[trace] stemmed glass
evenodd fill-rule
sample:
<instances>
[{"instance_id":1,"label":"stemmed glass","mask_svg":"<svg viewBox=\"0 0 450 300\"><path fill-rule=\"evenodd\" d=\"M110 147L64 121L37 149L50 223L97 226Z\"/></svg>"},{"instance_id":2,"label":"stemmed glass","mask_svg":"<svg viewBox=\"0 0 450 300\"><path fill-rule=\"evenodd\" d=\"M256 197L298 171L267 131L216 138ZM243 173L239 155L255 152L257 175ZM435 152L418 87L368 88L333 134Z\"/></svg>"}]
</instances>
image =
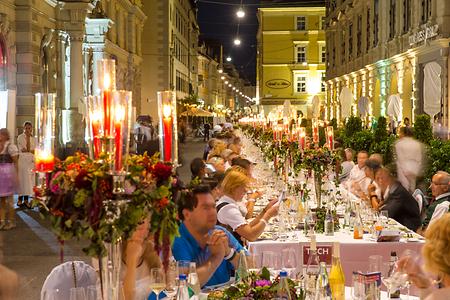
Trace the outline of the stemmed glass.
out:
<instances>
[{"instance_id":1,"label":"stemmed glass","mask_svg":"<svg viewBox=\"0 0 450 300\"><path fill-rule=\"evenodd\" d=\"M312 236L314 233L316 222L317 217L315 212L309 211L305 217L305 224L308 224L308 236Z\"/></svg>"},{"instance_id":2,"label":"stemmed glass","mask_svg":"<svg viewBox=\"0 0 450 300\"><path fill-rule=\"evenodd\" d=\"M159 300L159 296L160 292L164 290L166 286L165 275L163 268L152 268L150 274L150 287L152 290L156 295L156 300Z\"/></svg>"}]
</instances>

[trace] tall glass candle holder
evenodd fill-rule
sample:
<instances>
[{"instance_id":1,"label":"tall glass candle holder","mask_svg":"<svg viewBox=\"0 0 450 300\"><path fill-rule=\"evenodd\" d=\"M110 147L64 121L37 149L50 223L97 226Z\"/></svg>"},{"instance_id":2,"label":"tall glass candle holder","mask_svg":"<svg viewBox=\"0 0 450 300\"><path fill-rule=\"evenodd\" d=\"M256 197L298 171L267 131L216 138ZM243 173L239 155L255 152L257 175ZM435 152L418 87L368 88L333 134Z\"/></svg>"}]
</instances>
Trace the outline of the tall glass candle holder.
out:
<instances>
[{"instance_id":1,"label":"tall glass candle holder","mask_svg":"<svg viewBox=\"0 0 450 300\"><path fill-rule=\"evenodd\" d=\"M306 128L304 127L299 127L298 130L298 143L299 147L302 151L305 150L306 142Z\"/></svg>"},{"instance_id":2,"label":"tall glass candle holder","mask_svg":"<svg viewBox=\"0 0 450 300\"><path fill-rule=\"evenodd\" d=\"M178 161L178 141L177 126L176 97L175 92L169 91L161 91L157 93L158 103L159 126L160 146L161 159L164 161L171 161L176 165Z\"/></svg>"},{"instance_id":3,"label":"tall glass candle holder","mask_svg":"<svg viewBox=\"0 0 450 300\"><path fill-rule=\"evenodd\" d=\"M326 133L327 140L327 144L330 150L334 150L334 128L331 126L327 126Z\"/></svg>"},{"instance_id":4,"label":"tall glass candle holder","mask_svg":"<svg viewBox=\"0 0 450 300\"><path fill-rule=\"evenodd\" d=\"M104 136L104 120L103 105L103 101L102 97L98 96L89 96L86 98L87 110L87 116L86 120L89 136L89 152L91 158L95 159L99 159L101 153L104 152L102 140Z\"/></svg>"},{"instance_id":5,"label":"tall glass candle holder","mask_svg":"<svg viewBox=\"0 0 450 300\"><path fill-rule=\"evenodd\" d=\"M111 119L112 109L112 91L114 91L116 87L116 79L115 60L107 59L102 59L98 61L97 75L99 80L100 95L103 100L103 114L104 130L104 134L106 138L110 137L114 135L113 123Z\"/></svg>"},{"instance_id":6,"label":"tall glass candle holder","mask_svg":"<svg viewBox=\"0 0 450 300\"><path fill-rule=\"evenodd\" d=\"M40 195L44 195L47 189L49 176L53 170L55 161L54 154L55 130L56 102L56 94L51 93L47 94L37 93L35 96L35 136L36 140L35 157L35 169L37 176L37 188L41 191Z\"/></svg>"},{"instance_id":7,"label":"tall glass candle holder","mask_svg":"<svg viewBox=\"0 0 450 300\"><path fill-rule=\"evenodd\" d=\"M319 144L319 120L316 118L312 118L312 132L313 142L317 147Z\"/></svg>"}]
</instances>

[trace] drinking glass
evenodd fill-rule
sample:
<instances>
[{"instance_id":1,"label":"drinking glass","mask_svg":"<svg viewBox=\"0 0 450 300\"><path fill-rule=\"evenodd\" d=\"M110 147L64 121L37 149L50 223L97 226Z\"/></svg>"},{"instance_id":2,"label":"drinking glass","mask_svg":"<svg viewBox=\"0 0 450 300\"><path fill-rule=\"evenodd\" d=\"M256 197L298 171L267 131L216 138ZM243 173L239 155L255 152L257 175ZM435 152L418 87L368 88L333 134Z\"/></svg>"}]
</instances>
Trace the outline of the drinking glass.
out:
<instances>
[{"instance_id":1,"label":"drinking glass","mask_svg":"<svg viewBox=\"0 0 450 300\"><path fill-rule=\"evenodd\" d=\"M273 270L274 264L274 253L271 251L264 251L262 254L262 266L260 267L266 267L269 271Z\"/></svg>"},{"instance_id":2,"label":"drinking glass","mask_svg":"<svg viewBox=\"0 0 450 300\"><path fill-rule=\"evenodd\" d=\"M166 286L164 269L162 268L152 268L150 271L150 287L152 290L156 295L156 300L159 300L159 296L160 292L164 290Z\"/></svg>"},{"instance_id":3,"label":"drinking glass","mask_svg":"<svg viewBox=\"0 0 450 300\"><path fill-rule=\"evenodd\" d=\"M379 272L381 271L382 261L382 256L380 255L373 255L369 256L369 272Z\"/></svg>"},{"instance_id":4,"label":"drinking glass","mask_svg":"<svg viewBox=\"0 0 450 300\"><path fill-rule=\"evenodd\" d=\"M177 291L178 275L179 277L178 268L178 262L174 260L170 260L168 270L166 274L166 284L165 293L169 299L172 299L175 295Z\"/></svg>"},{"instance_id":5,"label":"drinking glass","mask_svg":"<svg viewBox=\"0 0 450 300\"><path fill-rule=\"evenodd\" d=\"M282 269L287 271L289 276L292 280L296 278L296 271L297 263L296 254L295 250L291 248L287 248L282 250Z\"/></svg>"},{"instance_id":6,"label":"drinking glass","mask_svg":"<svg viewBox=\"0 0 450 300\"><path fill-rule=\"evenodd\" d=\"M309 230L309 234L310 236L314 234L315 230L316 220L317 220L316 213L314 212L310 212L309 215L308 222Z\"/></svg>"},{"instance_id":7,"label":"drinking glass","mask_svg":"<svg viewBox=\"0 0 450 300\"><path fill-rule=\"evenodd\" d=\"M52 289L44 291L43 298L43 300L57 300L61 298L61 293L59 289Z\"/></svg>"},{"instance_id":8,"label":"drinking glass","mask_svg":"<svg viewBox=\"0 0 450 300\"><path fill-rule=\"evenodd\" d=\"M383 223L383 224L385 228L388 224L389 217L388 210L381 210L380 213L380 218Z\"/></svg>"},{"instance_id":9,"label":"drinking glass","mask_svg":"<svg viewBox=\"0 0 450 300\"><path fill-rule=\"evenodd\" d=\"M249 272L253 272L257 273L260 271L261 267L261 256L258 254L253 253L249 252L251 253L247 256L247 262L249 270Z\"/></svg>"},{"instance_id":10,"label":"drinking glass","mask_svg":"<svg viewBox=\"0 0 450 300\"><path fill-rule=\"evenodd\" d=\"M93 285L91 285L86 288L86 299L89 300L97 300L97 286Z\"/></svg>"},{"instance_id":11,"label":"drinking glass","mask_svg":"<svg viewBox=\"0 0 450 300\"><path fill-rule=\"evenodd\" d=\"M85 300L86 298L85 290L83 287L80 287L76 288L71 288L70 291L70 300Z\"/></svg>"},{"instance_id":12,"label":"drinking glass","mask_svg":"<svg viewBox=\"0 0 450 300\"><path fill-rule=\"evenodd\" d=\"M177 269L178 275L185 274L186 276L190 273L189 272L190 261L182 260L178 261L177 262Z\"/></svg>"}]
</instances>

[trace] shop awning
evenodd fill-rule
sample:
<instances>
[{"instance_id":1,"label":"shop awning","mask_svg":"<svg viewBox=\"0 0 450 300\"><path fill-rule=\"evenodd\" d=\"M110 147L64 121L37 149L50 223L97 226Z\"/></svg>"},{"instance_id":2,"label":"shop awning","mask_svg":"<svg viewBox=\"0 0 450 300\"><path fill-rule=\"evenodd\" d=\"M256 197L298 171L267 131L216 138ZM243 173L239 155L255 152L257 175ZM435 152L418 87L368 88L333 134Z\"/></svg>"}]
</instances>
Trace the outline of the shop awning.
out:
<instances>
[{"instance_id":1,"label":"shop awning","mask_svg":"<svg viewBox=\"0 0 450 300\"><path fill-rule=\"evenodd\" d=\"M358 103L358 111L360 115L361 116L365 117L366 116L370 113L370 101L367 97L363 96L359 98Z\"/></svg>"},{"instance_id":2,"label":"shop awning","mask_svg":"<svg viewBox=\"0 0 450 300\"><path fill-rule=\"evenodd\" d=\"M394 94L390 96L389 95L388 102L387 111L387 115L397 121L401 121L402 117L402 101L399 95L400 94Z\"/></svg>"},{"instance_id":3,"label":"shop awning","mask_svg":"<svg viewBox=\"0 0 450 300\"><path fill-rule=\"evenodd\" d=\"M350 116L352 107L353 97L351 90L347 87L343 87L339 96L339 101L341 105L341 114L344 119Z\"/></svg>"}]
</instances>

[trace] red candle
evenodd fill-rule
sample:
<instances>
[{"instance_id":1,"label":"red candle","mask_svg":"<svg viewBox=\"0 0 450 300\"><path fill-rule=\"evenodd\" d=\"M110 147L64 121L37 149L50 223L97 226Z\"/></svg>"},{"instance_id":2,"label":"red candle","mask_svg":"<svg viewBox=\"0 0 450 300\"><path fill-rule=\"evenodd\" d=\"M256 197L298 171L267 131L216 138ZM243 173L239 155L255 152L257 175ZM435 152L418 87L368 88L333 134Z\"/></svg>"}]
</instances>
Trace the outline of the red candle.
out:
<instances>
[{"instance_id":1,"label":"red candle","mask_svg":"<svg viewBox=\"0 0 450 300\"><path fill-rule=\"evenodd\" d=\"M36 171L41 172L52 172L54 167L54 156L51 154L44 152L40 152L36 154L35 163Z\"/></svg>"},{"instance_id":2,"label":"red candle","mask_svg":"<svg viewBox=\"0 0 450 300\"><path fill-rule=\"evenodd\" d=\"M122 167L122 154L123 150L122 129L122 124L119 122L115 122L114 126L115 136L115 170L117 171L121 171Z\"/></svg>"},{"instance_id":3,"label":"red candle","mask_svg":"<svg viewBox=\"0 0 450 300\"><path fill-rule=\"evenodd\" d=\"M105 136L107 137L111 135L111 91L107 90L103 90L103 107L104 119L103 117L104 122L104 126Z\"/></svg>"},{"instance_id":4,"label":"red candle","mask_svg":"<svg viewBox=\"0 0 450 300\"><path fill-rule=\"evenodd\" d=\"M97 160L98 158L101 150L100 131L100 120L93 120L92 123L93 140L94 152L94 156Z\"/></svg>"},{"instance_id":5,"label":"red candle","mask_svg":"<svg viewBox=\"0 0 450 300\"><path fill-rule=\"evenodd\" d=\"M334 137L333 128L332 126L328 126L327 129L327 142L330 150L334 150Z\"/></svg>"},{"instance_id":6,"label":"red candle","mask_svg":"<svg viewBox=\"0 0 450 300\"><path fill-rule=\"evenodd\" d=\"M302 150L306 149L305 148L305 142L306 132L304 127L300 127L299 130L299 135L298 133L299 141L299 148Z\"/></svg>"},{"instance_id":7,"label":"red candle","mask_svg":"<svg viewBox=\"0 0 450 300\"><path fill-rule=\"evenodd\" d=\"M171 161L172 157L172 118L168 117L170 118L165 118L163 119L164 133L164 146L165 144L164 151L164 157L165 161Z\"/></svg>"}]
</instances>

